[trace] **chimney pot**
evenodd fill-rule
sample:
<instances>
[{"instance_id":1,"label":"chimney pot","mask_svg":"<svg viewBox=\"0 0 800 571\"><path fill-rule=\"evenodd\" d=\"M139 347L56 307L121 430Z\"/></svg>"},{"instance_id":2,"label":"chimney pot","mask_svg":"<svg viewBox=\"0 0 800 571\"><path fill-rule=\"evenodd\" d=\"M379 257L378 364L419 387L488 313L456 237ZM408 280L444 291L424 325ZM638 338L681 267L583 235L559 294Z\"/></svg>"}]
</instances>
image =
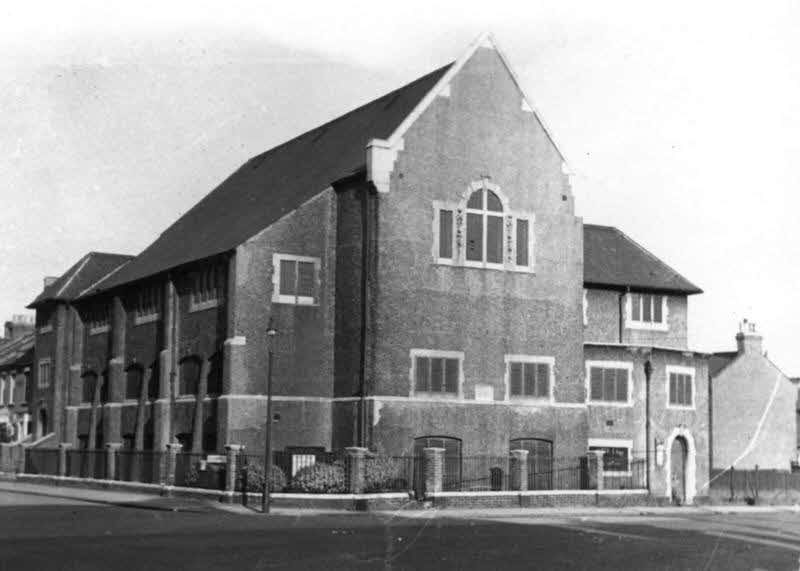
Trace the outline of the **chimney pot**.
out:
<instances>
[{"instance_id":1,"label":"chimney pot","mask_svg":"<svg viewBox=\"0 0 800 571\"><path fill-rule=\"evenodd\" d=\"M736 336L737 348L738 355L747 354L752 354L763 355L762 346L762 337L757 330L756 324L744 318L739 325L739 331Z\"/></svg>"}]
</instances>

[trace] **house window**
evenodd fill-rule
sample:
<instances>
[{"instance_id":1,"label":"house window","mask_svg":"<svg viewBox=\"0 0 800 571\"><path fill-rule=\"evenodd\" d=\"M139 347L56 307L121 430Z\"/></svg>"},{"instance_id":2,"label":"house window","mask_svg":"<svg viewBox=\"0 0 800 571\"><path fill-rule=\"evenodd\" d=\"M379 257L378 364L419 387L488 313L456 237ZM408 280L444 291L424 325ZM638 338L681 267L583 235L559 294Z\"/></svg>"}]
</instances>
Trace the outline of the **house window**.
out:
<instances>
[{"instance_id":1,"label":"house window","mask_svg":"<svg viewBox=\"0 0 800 571\"><path fill-rule=\"evenodd\" d=\"M24 373L22 373L17 376L15 383L16 397L14 397L14 400L19 403L25 403L27 400L26 392L27 386L27 375Z\"/></svg>"},{"instance_id":2,"label":"house window","mask_svg":"<svg viewBox=\"0 0 800 571\"><path fill-rule=\"evenodd\" d=\"M460 439L444 436L427 436L414 439L414 454L415 462L424 462L424 448L444 448L444 461L442 479L442 487L444 491L459 490L461 486L462 472L462 443ZM415 479L422 478L423 471L415 467L414 474ZM417 481L414 489L421 489L421 482Z\"/></svg>"},{"instance_id":3,"label":"house window","mask_svg":"<svg viewBox=\"0 0 800 571\"><path fill-rule=\"evenodd\" d=\"M38 369L37 386L41 389L50 387L51 382L51 375L52 371L51 364L51 360L48 358L39 360Z\"/></svg>"},{"instance_id":4,"label":"house window","mask_svg":"<svg viewBox=\"0 0 800 571\"><path fill-rule=\"evenodd\" d=\"M667 319L667 297L662 295L650 294L633 293L628 295L627 309L628 327L631 328L666 330L668 326Z\"/></svg>"},{"instance_id":5,"label":"house window","mask_svg":"<svg viewBox=\"0 0 800 571\"><path fill-rule=\"evenodd\" d=\"M159 318L162 301L162 289L156 285L152 285L140 288L137 293L136 305L134 311L134 324L140 324L155 321Z\"/></svg>"},{"instance_id":6,"label":"house window","mask_svg":"<svg viewBox=\"0 0 800 571\"><path fill-rule=\"evenodd\" d=\"M273 302L298 305L317 305L319 296L318 289L320 258L282 254L273 254Z\"/></svg>"},{"instance_id":7,"label":"house window","mask_svg":"<svg viewBox=\"0 0 800 571\"><path fill-rule=\"evenodd\" d=\"M219 264L206 266L202 269L191 274L190 311L198 311L218 306L223 298L225 275L223 267Z\"/></svg>"},{"instance_id":8,"label":"house window","mask_svg":"<svg viewBox=\"0 0 800 571\"><path fill-rule=\"evenodd\" d=\"M668 398L668 405L672 408L694 408L694 388L695 370L689 367L667 366Z\"/></svg>"},{"instance_id":9,"label":"house window","mask_svg":"<svg viewBox=\"0 0 800 571\"><path fill-rule=\"evenodd\" d=\"M412 367L411 373L412 383L412 396L420 393L431 396L442 395L453 397L459 396L461 391L461 364L463 360L463 353L459 352L412 349L411 353Z\"/></svg>"},{"instance_id":10,"label":"house window","mask_svg":"<svg viewBox=\"0 0 800 571\"><path fill-rule=\"evenodd\" d=\"M510 398L551 399L554 373L554 358L520 355L506 355L507 393Z\"/></svg>"},{"instance_id":11,"label":"house window","mask_svg":"<svg viewBox=\"0 0 800 571\"><path fill-rule=\"evenodd\" d=\"M143 370L139 367L135 366L127 369L126 374L125 394L125 398L129 400L137 400L140 398L143 376Z\"/></svg>"},{"instance_id":12,"label":"house window","mask_svg":"<svg viewBox=\"0 0 800 571\"><path fill-rule=\"evenodd\" d=\"M201 364L199 359L195 357L189 357L181 361L180 366L180 372L179 395L184 396L193 396L197 394L199 382Z\"/></svg>"},{"instance_id":13,"label":"house window","mask_svg":"<svg viewBox=\"0 0 800 571\"><path fill-rule=\"evenodd\" d=\"M587 366L587 373L589 402L593 404L626 405L631 405L631 389L632 363L616 362L588 361Z\"/></svg>"},{"instance_id":14,"label":"house window","mask_svg":"<svg viewBox=\"0 0 800 571\"><path fill-rule=\"evenodd\" d=\"M94 373L87 373L82 376L82 389L81 402L86 403L91 403L94 401L94 397L98 376Z\"/></svg>"},{"instance_id":15,"label":"house window","mask_svg":"<svg viewBox=\"0 0 800 571\"><path fill-rule=\"evenodd\" d=\"M499 187L487 180L481 180L470 185L462 203L451 203L434 201L434 259L442 264L522 271L532 271L532 228L534 220L533 213L527 212L516 213L509 210L507 200L501 196Z\"/></svg>"},{"instance_id":16,"label":"house window","mask_svg":"<svg viewBox=\"0 0 800 571\"><path fill-rule=\"evenodd\" d=\"M110 331L110 307L108 303L104 303L100 304L97 304L89 308L87 315L88 333L92 335L104 333Z\"/></svg>"},{"instance_id":17,"label":"house window","mask_svg":"<svg viewBox=\"0 0 800 571\"><path fill-rule=\"evenodd\" d=\"M604 452L603 457L603 461L604 475L611 476L630 475L631 471L631 460L632 440L603 439L594 439L590 438L588 442L588 447L589 451L599 451Z\"/></svg>"}]
</instances>

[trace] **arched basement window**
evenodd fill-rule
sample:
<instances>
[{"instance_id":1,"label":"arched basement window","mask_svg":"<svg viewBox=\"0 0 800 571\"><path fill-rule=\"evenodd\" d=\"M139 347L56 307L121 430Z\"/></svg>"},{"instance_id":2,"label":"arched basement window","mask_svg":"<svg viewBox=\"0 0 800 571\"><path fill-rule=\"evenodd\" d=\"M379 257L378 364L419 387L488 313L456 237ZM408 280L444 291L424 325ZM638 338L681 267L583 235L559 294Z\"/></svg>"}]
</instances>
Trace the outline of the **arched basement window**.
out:
<instances>
[{"instance_id":1,"label":"arched basement window","mask_svg":"<svg viewBox=\"0 0 800 571\"><path fill-rule=\"evenodd\" d=\"M187 357L180 362L180 372L179 395L196 395L198 390L201 363L198 357Z\"/></svg>"},{"instance_id":2,"label":"arched basement window","mask_svg":"<svg viewBox=\"0 0 800 571\"><path fill-rule=\"evenodd\" d=\"M137 400L140 398L141 390L141 386L143 378L143 371L141 367L137 366L129 367L126 372L125 398L131 400Z\"/></svg>"},{"instance_id":3,"label":"arched basement window","mask_svg":"<svg viewBox=\"0 0 800 571\"><path fill-rule=\"evenodd\" d=\"M553 444L551 440L535 438L518 438L510 441L510 450L520 449L528 451L528 487L532 490L553 488L553 474L554 470L553 461Z\"/></svg>"}]
</instances>

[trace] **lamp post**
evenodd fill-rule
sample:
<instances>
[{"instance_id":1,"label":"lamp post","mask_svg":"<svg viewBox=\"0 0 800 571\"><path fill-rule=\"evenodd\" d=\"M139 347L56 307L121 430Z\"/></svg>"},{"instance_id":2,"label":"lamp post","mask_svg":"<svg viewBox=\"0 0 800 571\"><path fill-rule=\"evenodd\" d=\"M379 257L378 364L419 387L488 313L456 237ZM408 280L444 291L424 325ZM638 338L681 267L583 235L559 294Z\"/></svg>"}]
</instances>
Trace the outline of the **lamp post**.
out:
<instances>
[{"instance_id":1,"label":"lamp post","mask_svg":"<svg viewBox=\"0 0 800 571\"><path fill-rule=\"evenodd\" d=\"M265 445L265 468L264 481L262 495L262 513L266 515L270 512L270 482L273 462L271 437L272 435L272 384L273 362L273 340L277 335L277 331L274 326L273 319L270 317L266 332L267 338L268 362L268 368L266 386L267 403L266 420Z\"/></svg>"}]
</instances>

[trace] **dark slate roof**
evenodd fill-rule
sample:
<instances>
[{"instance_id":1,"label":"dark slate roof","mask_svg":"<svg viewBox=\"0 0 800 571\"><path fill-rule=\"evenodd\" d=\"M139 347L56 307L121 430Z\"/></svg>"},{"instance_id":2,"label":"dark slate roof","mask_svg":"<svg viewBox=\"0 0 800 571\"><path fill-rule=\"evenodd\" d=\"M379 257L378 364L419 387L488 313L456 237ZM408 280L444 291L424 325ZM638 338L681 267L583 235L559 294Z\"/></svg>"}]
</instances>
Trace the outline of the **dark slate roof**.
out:
<instances>
[{"instance_id":1,"label":"dark slate roof","mask_svg":"<svg viewBox=\"0 0 800 571\"><path fill-rule=\"evenodd\" d=\"M31 332L23 336L0 347L0 369L9 369L32 364L33 360L35 333Z\"/></svg>"},{"instance_id":2,"label":"dark slate roof","mask_svg":"<svg viewBox=\"0 0 800 571\"><path fill-rule=\"evenodd\" d=\"M584 283L588 286L638 289L688 294L702 293L701 289L696 286L618 229L614 227L584 224Z\"/></svg>"},{"instance_id":3,"label":"dark slate roof","mask_svg":"<svg viewBox=\"0 0 800 571\"><path fill-rule=\"evenodd\" d=\"M231 250L325 189L335 182L365 169L366 145L370 139L387 139L453 64L449 64L401 88L249 160L165 231L130 263L103 283L100 288L106 290L192 262Z\"/></svg>"},{"instance_id":4,"label":"dark slate roof","mask_svg":"<svg viewBox=\"0 0 800 571\"><path fill-rule=\"evenodd\" d=\"M721 371L734 361L738 354L737 351L730 351L728 352L717 352L712 354L709 360L709 376L712 378L716 377Z\"/></svg>"},{"instance_id":5,"label":"dark slate roof","mask_svg":"<svg viewBox=\"0 0 800 571\"><path fill-rule=\"evenodd\" d=\"M29 304L27 308L35 308L43 303L48 301L63 300L67 301L75 299L85 290L124 264L130 261L134 257L127 255L96 252L90 252L82 258L51 284L45 288L34 301Z\"/></svg>"}]
</instances>

